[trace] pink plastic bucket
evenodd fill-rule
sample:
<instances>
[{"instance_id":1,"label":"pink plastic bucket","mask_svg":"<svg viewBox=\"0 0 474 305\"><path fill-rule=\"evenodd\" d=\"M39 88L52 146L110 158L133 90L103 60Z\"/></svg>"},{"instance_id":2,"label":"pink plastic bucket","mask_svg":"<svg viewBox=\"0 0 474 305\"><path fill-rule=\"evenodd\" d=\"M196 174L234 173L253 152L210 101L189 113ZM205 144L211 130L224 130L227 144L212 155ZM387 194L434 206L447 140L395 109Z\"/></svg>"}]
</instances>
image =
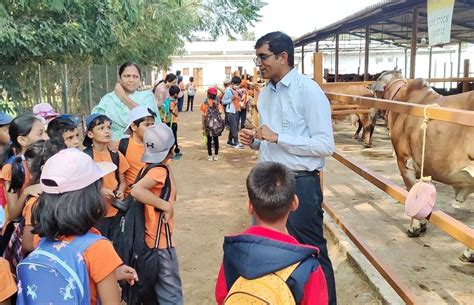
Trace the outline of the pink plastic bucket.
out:
<instances>
[{"instance_id":1,"label":"pink plastic bucket","mask_svg":"<svg viewBox=\"0 0 474 305\"><path fill-rule=\"evenodd\" d=\"M421 181L419 181L414 185L408 193L405 204L405 212L409 217L414 218L420 220L425 219L432 211L436 201L436 190L433 184Z\"/></svg>"}]
</instances>

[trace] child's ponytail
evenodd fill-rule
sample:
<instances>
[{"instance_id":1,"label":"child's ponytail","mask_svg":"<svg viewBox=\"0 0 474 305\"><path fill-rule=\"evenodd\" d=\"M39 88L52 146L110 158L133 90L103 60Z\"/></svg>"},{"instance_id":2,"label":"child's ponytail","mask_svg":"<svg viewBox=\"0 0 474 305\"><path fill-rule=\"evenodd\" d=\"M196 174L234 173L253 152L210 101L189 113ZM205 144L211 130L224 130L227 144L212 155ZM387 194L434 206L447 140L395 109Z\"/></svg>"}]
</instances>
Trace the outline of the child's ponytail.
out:
<instances>
[{"instance_id":1,"label":"child's ponytail","mask_svg":"<svg viewBox=\"0 0 474 305\"><path fill-rule=\"evenodd\" d=\"M63 141L57 139L53 140L39 140L29 146L24 155L25 158L28 164L28 167L32 176L32 181L31 179L30 185L38 184L40 182L40 178L42 170L42 166L45 164L48 159L57 153L61 150L67 148Z\"/></svg>"},{"instance_id":2,"label":"child's ponytail","mask_svg":"<svg viewBox=\"0 0 474 305\"><path fill-rule=\"evenodd\" d=\"M22 156L18 156L13 159L13 160L11 164L12 168L12 173L10 187L9 186L8 192L15 193L17 193L21 188L25 180L25 171L22 164L23 158Z\"/></svg>"}]
</instances>

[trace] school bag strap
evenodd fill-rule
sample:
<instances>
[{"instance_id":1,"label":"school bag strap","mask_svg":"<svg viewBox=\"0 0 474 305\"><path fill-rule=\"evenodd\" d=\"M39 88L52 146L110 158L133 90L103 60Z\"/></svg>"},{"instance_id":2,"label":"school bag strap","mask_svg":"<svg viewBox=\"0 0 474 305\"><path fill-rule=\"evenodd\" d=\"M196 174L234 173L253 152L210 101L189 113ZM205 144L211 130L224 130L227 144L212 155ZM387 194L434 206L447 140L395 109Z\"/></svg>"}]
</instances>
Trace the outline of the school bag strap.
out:
<instances>
[{"instance_id":1,"label":"school bag strap","mask_svg":"<svg viewBox=\"0 0 474 305\"><path fill-rule=\"evenodd\" d=\"M300 262L296 267L291 274L287 279L286 282L290 289L294 297L297 304L299 304L303 298L304 294L304 290L306 282L308 281L312 273L317 270L320 265L316 257L308 257L308 258Z\"/></svg>"},{"instance_id":2,"label":"school bag strap","mask_svg":"<svg viewBox=\"0 0 474 305\"><path fill-rule=\"evenodd\" d=\"M152 169L158 167L166 169L166 177L165 182L160 195L160 198L168 202L171 194L171 182L168 167L164 165L160 164L150 164L142 169L137 178L136 182L134 184L144 177L145 177L148 172ZM173 247L171 237L171 231L168 223L164 223L164 219L164 215L162 211L156 208L155 207L155 211L161 212L157 228L156 237L154 245L156 249L159 245L161 235L161 231L164 224L166 236L167 246L169 248Z\"/></svg>"},{"instance_id":3,"label":"school bag strap","mask_svg":"<svg viewBox=\"0 0 474 305\"><path fill-rule=\"evenodd\" d=\"M127 151L130 139L129 137L125 138L122 138L119 142L119 148L118 148L121 153L125 156Z\"/></svg>"},{"instance_id":4,"label":"school bag strap","mask_svg":"<svg viewBox=\"0 0 474 305\"><path fill-rule=\"evenodd\" d=\"M115 175L115 178L117 182L117 185L120 185L120 172L119 174L120 168L120 159L119 152L115 151L111 151L110 149L106 149L108 150L111 157L112 162L116 165L117 169L114 171ZM89 147L84 148L83 152L90 156L94 161L94 155L92 146L87 146Z\"/></svg>"}]
</instances>

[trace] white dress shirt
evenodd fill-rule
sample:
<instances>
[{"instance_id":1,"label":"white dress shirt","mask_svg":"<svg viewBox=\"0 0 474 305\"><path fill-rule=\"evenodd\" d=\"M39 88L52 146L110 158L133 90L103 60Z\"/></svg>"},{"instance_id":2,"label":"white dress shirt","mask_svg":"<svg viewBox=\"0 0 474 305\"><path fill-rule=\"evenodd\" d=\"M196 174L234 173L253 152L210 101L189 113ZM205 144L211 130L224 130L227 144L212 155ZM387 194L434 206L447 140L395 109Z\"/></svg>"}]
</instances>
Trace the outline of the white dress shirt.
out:
<instances>
[{"instance_id":1,"label":"white dress shirt","mask_svg":"<svg viewBox=\"0 0 474 305\"><path fill-rule=\"evenodd\" d=\"M258 162L270 161L282 163L292 170L305 171L322 170L325 165L324 157L332 155L334 146L330 103L318 84L306 76L299 73L296 69L291 69L275 86L270 82L260 93L258 101L258 108L261 125L266 125L274 132L278 134L278 140L276 144L265 141L255 140L251 147L260 151Z\"/></svg>"}]
</instances>

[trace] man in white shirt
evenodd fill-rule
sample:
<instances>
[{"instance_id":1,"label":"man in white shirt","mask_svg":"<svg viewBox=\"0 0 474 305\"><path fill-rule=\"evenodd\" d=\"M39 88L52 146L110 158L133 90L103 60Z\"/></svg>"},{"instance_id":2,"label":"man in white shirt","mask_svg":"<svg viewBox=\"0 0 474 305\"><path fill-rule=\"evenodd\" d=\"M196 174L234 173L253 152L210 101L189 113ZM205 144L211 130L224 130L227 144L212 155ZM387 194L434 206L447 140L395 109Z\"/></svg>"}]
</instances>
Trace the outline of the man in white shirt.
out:
<instances>
[{"instance_id":1,"label":"man in white shirt","mask_svg":"<svg viewBox=\"0 0 474 305\"><path fill-rule=\"evenodd\" d=\"M319 173L325 166L325 157L330 156L334 150L334 141L332 128L330 104L325 95L317 84L309 78L299 73L294 67L294 45L290 37L281 32L272 32L261 37L255 45L256 53L255 63L259 68L263 78L271 80L259 95L258 108L261 125L254 130L243 129L239 135L240 142L260 152L258 162L270 161L282 163L287 166L295 173L296 181L296 191L300 204L298 209L290 214L287 225L288 232L301 243L316 246L320 249L319 260L325 274L328 288L329 304L336 304L336 297L334 275L331 262L328 256L326 241L323 235L323 211L321 207L323 197L320 185Z\"/></svg>"}]
</instances>

